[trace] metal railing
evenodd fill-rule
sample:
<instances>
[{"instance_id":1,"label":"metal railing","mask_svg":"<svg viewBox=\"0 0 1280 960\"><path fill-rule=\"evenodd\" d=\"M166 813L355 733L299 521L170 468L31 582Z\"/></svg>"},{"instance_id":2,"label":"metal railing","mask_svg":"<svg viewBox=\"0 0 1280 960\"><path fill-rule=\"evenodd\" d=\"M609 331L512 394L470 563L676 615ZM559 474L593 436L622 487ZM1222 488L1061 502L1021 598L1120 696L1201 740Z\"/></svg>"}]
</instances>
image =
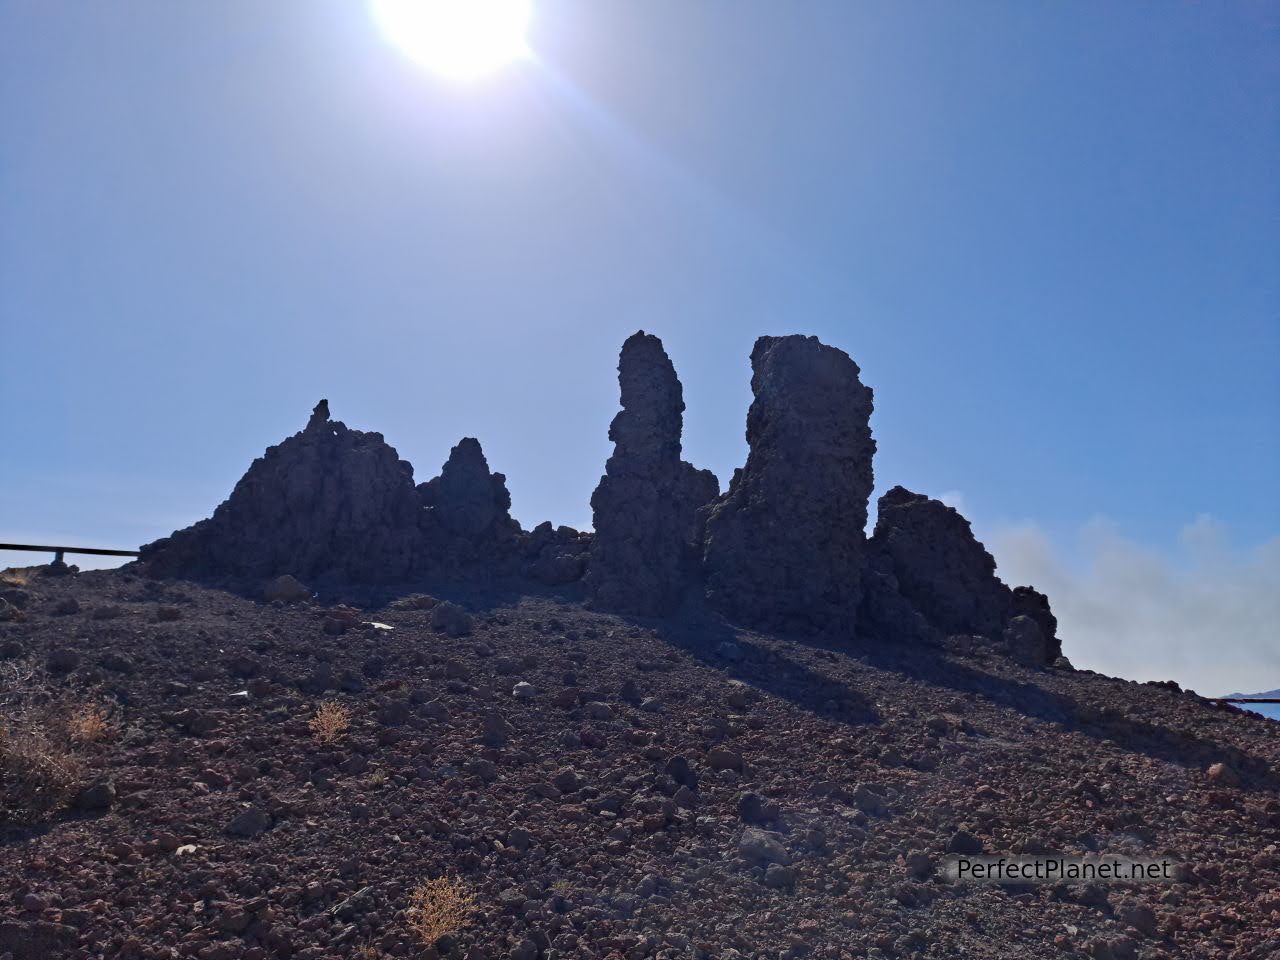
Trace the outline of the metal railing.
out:
<instances>
[{"instance_id":1,"label":"metal railing","mask_svg":"<svg viewBox=\"0 0 1280 960\"><path fill-rule=\"evenodd\" d=\"M0 543L0 551L12 550L47 553L51 552L55 554L54 564L64 564L63 556L67 553L106 556L125 556L136 557L140 555L140 551L132 550L119 550L115 549L45 545L17 544Z\"/></svg>"}]
</instances>

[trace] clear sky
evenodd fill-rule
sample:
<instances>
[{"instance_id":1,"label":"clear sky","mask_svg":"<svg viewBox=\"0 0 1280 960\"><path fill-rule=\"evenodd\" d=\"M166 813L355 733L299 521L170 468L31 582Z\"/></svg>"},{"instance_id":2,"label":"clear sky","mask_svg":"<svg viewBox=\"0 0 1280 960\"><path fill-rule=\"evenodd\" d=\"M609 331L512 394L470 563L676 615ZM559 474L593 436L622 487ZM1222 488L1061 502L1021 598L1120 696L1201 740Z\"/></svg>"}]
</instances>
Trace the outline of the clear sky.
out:
<instances>
[{"instance_id":1,"label":"clear sky","mask_svg":"<svg viewBox=\"0 0 1280 960\"><path fill-rule=\"evenodd\" d=\"M427 480L459 437L473 434L508 481L519 520L590 525L589 497L608 454L618 346L639 327L661 335L686 387L685 456L726 480L744 458L750 346L758 334L812 333L850 353L875 391L878 493L897 482L960 504L1009 576L1058 586L1068 656L1130 676L1172 676L1200 688L1280 686L1280 188L1280 3L1111 3L684 0L534 0L529 59L474 81L445 80L403 55L356 0L85 3L0 0L0 538L136 546L209 514L256 454L301 427L320 396L352 427L380 430Z\"/></svg>"}]
</instances>

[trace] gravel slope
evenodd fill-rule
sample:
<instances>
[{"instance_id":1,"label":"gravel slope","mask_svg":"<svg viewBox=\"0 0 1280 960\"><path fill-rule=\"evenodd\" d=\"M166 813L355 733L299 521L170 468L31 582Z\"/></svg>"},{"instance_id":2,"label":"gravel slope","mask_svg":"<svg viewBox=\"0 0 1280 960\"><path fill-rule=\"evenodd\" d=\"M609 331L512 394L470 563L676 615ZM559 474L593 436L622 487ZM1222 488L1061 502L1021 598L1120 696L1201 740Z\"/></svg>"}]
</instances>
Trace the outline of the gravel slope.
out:
<instances>
[{"instance_id":1,"label":"gravel slope","mask_svg":"<svg viewBox=\"0 0 1280 960\"><path fill-rule=\"evenodd\" d=\"M79 704L108 705L112 735L75 749L88 787L74 808L32 828L7 822L0 852L0 956L161 958L500 957L534 958L835 957L1280 957L1280 813L1277 723L1169 688L1067 670L1030 671L959 639L943 650L832 649L730 628L694 612L679 622L639 621L589 612L569 598L453 595L474 613L469 636L450 636L432 629L433 611L401 603L359 611L311 602L275 606L186 583L149 581L126 570L34 578L16 591L0 634L0 699L11 722L21 706L54 728ZM1175 884L994 887L943 883L933 869L952 844L994 852L1169 854L1186 865ZM477 898L471 926L429 948L409 934L404 913L413 886L438 875L461 879ZM349 708L351 728L336 745L318 744L308 722L326 699Z\"/></svg>"}]
</instances>

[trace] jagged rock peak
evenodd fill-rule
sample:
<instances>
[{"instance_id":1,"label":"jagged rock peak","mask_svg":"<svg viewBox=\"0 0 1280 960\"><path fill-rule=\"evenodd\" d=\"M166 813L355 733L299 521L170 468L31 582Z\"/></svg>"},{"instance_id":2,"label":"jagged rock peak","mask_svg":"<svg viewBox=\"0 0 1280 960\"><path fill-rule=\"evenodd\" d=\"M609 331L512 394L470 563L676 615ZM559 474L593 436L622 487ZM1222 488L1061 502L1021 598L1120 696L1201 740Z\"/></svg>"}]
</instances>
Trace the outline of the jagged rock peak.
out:
<instances>
[{"instance_id":1,"label":"jagged rock peak","mask_svg":"<svg viewBox=\"0 0 1280 960\"><path fill-rule=\"evenodd\" d=\"M660 339L641 330L624 341L618 364L621 410L611 423L609 437L616 444L615 455L676 460L681 454L682 415L685 408L680 381Z\"/></svg>"},{"instance_id":2,"label":"jagged rock peak","mask_svg":"<svg viewBox=\"0 0 1280 960\"><path fill-rule=\"evenodd\" d=\"M748 459L725 495L706 509L705 563L708 600L728 616L743 622L789 629L853 629L859 600L868 502L873 484L872 461L876 449L869 423L874 403L871 389L861 383L859 368L846 353L809 336L759 337L751 354L753 400L747 418Z\"/></svg>"},{"instance_id":3,"label":"jagged rock peak","mask_svg":"<svg viewBox=\"0 0 1280 960\"><path fill-rule=\"evenodd\" d=\"M623 343L618 366L622 410L614 417L608 434L616 446L592 499L594 532L586 590L597 608L644 615L663 613L677 605L696 572L697 510L719 494L718 480L709 471L699 470L680 459L683 403L681 384L659 338L640 330Z\"/></svg>"},{"instance_id":4,"label":"jagged rock peak","mask_svg":"<svg viewBox=\"0 0 1280 960\"><path fill-rule=\"evenodd\" d=\"M315 408L304 430L269 448L250 467L212 517L142 548L142 559L157 576L265 578L289 574L311 582L327 579L361 582L396 582L412 574L418 539L418 504L413 485L412 469L378 433L349 430L342 422L330 421L327 403L322 400Z\"/></svg>"},{"instance_id":5,"label":"jagged rock peak","mask_svg":"<svg viewBox=\"0 0 1280 960\"><path fill-rule=\"evenodd\" d=\"M305 429L309 431L321 428L327 425L330 420L330 413L327 399L321 399L314 407L310 418Z\"/></svg>"},{"instance_id":6,"label":"jagged rock peak","mask_svg":"<svg viewBox=\"0 0 1280 960\"><path fill-rule=\"evenodd\" d=\"M444 529L457 536L476 538L500 528L505 534L513 522L509 514L511 500L503 474L491 472L479 440L466 436L453 447L440 475L418 487L422 504L433 511L436 519Z\"/></svg>"}]
</instances>

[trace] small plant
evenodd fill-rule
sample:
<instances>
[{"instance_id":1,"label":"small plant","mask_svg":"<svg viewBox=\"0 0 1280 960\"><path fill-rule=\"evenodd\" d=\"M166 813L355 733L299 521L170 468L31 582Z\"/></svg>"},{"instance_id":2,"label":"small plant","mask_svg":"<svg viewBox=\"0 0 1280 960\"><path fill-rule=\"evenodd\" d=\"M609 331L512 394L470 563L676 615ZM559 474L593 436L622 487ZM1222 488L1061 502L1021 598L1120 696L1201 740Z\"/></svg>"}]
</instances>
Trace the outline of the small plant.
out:
<instances>
[{"instance_id":1,"label":"small plant","mask_svg":"<svg viewBox=\"0 0 1280 960\"><path fill-rule=\"evenodd\" d=\"M474 906L474 897L460 881L442 877L426 881L415 888L410 895L410 904L406 913L408 926L427 946L431 946L444 935L456 932L468 924L470 911Z\"/></svg>"},{"instance_id":2,"label":"small plant","mask_svg":"<svg viewBox=\"0 0 1280 960\"><path fill-rule=\"evenodd\" d=\"M331 701L326 701L319 705L314 716L310 722L310 727L313 734L320 743L327 744L335 743L342 739L350 727L351 712L345 706Z\"/></svg>"},{"instance_id":3,"label":"small plant","mask_svg":"<svg viewBox=\"0 0 1280 960\"><path fill-rule=\"evenodd\" d=\"M374 788L382 788L387 783L388 779L386 771L382 769L377 769L369 776L369 785Z\"/></svg>"},{"instance_id":4,"label":"small plant","mask_svg":"<svg viewBox=\"0 0 1280 960\"><path fill-rule=\"evenodd\" d=\"M75 743L87 744L96 743L107 738L111 731L107 711L99 705L87 704L73 710L67 722L67 731L69 739Z\"/></svg>"},{"instance_id":5,"label":"small plant","mask_svg":"<svg viewBox=\"0 0 1280 960\"><path fill-rule=\"evenodd\" d=\"M20 588L29 586L32 578L32 568L8 568L0 572L0 586Z\"/></svg>"},{"instance_id":6,"label":"small plant","mask_svg":"<svg viewBox=\"0 0 1280 960\"><path fill-rule=\"evenodd\" d=\"M21 716L11 719L0 720L0 822L8 816L20 822L32 822L66 805L80 782L80 769L71 753L47 735L46 726L33 722L29 717Z\"/></svg>"}]
</instances>

